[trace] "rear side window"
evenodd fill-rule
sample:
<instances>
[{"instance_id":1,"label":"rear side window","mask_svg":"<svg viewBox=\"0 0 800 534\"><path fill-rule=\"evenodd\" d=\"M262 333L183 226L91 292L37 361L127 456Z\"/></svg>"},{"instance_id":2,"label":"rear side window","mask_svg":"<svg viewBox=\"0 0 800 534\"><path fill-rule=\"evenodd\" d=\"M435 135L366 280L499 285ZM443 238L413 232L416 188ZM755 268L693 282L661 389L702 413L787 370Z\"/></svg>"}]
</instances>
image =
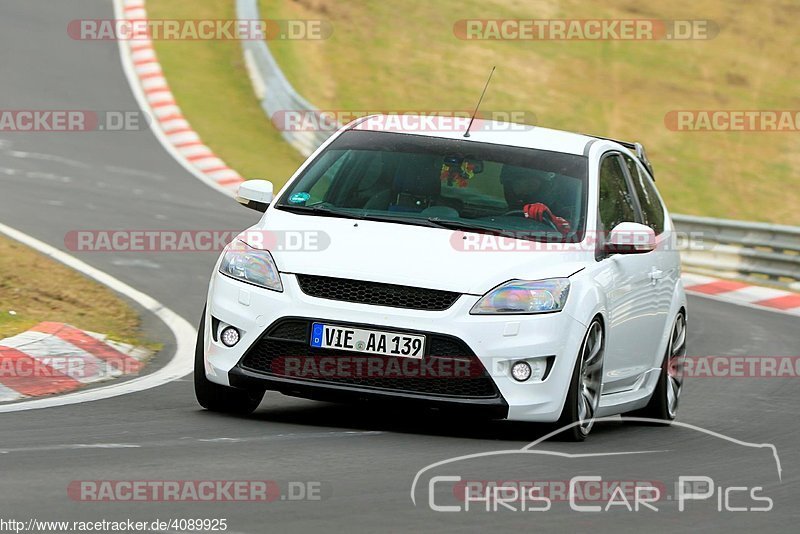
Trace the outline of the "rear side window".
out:
<instances>
[{"instance_id":1,"label":"rear side window","mask_svg":"<svg viewBox=\"0 0 800 534\"><path fill-rule=\"evenodd\" d=\"M611 156L603 159L600 169L600 184L599 206L601 230L610 231L621 222L636 222L636 214L633 201L629 191L624 171L621 165L619 157Z\"/></svg>"},{"instance_id":2,"label":"rear side window","mask_svg":"<svg viewBox=\"0 0 800 534\"><path fill-rule=\"evenodd\" d=\"M643 224L652 228L657 235L661 234L664 230L664 208L658 197L655 187L650 178L632 158L624 156L641 208L643 217Z\"/></svg>"}]
</instances>

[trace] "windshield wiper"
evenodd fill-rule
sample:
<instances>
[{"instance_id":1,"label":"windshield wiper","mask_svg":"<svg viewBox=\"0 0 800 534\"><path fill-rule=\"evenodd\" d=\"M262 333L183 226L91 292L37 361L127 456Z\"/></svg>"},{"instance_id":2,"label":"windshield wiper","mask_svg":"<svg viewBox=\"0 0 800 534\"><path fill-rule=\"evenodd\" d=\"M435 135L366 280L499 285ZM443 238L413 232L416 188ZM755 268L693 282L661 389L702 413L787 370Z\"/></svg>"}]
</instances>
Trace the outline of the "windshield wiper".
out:
<instances>
[{"instance_id":1,"label":"windshield wiper","mask_svg":"<svg viewBox=\"0 0 800 534\"><path fill-rule=\"evenodd\" d=\"M367 220L383 222L392 222L400 224L409 224L427 227L444 228L448 227L438 224L434 221L423 218L388 215L385 216L377 214L357 213L335 209L317 204L309 206L278 204L276 208L295 213L333 217L350 218L358 220Z\"/></svg>"},{"instance_id":2,"label":"windshield wiper","mask_svg":"<svg viewBox=\"0 0 800 534\"><path fill-rule=\"evenodd\" d=\"M362 220L366 218L363 215L346 211L339 210L319 205L304 206L300 205L292 205L280 204L276 206L279 210L280 209L294 213L334 217L348 218Z\"/></svg>"},{"instance_id":3,"label":"windshield wiper","mask_svg":"<svg viewBox=\"0 0 800 534\"><path fill-rule=\"evenodd\" d=\"M279 204L277 208L294 213L333 217L348 218L358 220L367 220L420 226L489 234L518 239L532 239L531 232L524 232L524 238L520 233L502 229L491 225L482 225L478 223L453 220L436 217L420 217L358 213L331 208L317 204L309 206Z\"/></svg>"},{"instance_id":4,"label":"windshield wiper","mask_svg":"<svg viewBox=\"0 0 800 534\"><path fill-rule=\"evenodd\" d=\"M418 226L440 228L442 226L435 223L424 218L418 217L372 214L364 214L363 219L382 222L391 222L399 224L416 225Z\"/></svg>"},{"instance_id":5,"label":"windshield wiper","mask_svg":"<svg viewBox=\"0 0 800 534\"><path fill-rule=\"evenodd\" d=\"M438 217L429 217L428 221L435 224L440 227L449 229L466 231L495 233L501 235L510 235L507 231L490 225L483 225L471 222L460 221L447 219L442 219Z\"/></svg>"}]
</instances>

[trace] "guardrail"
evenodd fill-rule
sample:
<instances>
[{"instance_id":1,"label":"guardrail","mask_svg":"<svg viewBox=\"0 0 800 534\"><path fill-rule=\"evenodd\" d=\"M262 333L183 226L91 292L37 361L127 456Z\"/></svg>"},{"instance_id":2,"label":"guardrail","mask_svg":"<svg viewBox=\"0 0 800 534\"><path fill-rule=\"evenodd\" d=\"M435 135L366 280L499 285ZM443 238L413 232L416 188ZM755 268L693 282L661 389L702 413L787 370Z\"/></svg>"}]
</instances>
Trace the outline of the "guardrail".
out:
<instances>
[{"instance_id":1,"label":"guardrail","mask_svg":"<svg viewBox=\"0 0 800 534\"><path fill-rule=\"evenodd\" d=\"M685 270L716 276L770 283L800 290L800 227L795 227L680 215L672 216L678 232L689 237L682 255L682 262ZM294 111L319 118L319 111L298 93L288 81L270 52L266 42L250 40L242 42L246 65L255 92L267 117L271 120L276 113ZM289 131L285 128L279 128L284 138L303 155L308 157L330 134L315 128L304 131ZM237 18L253 20L261 18L257 0L237 0Z\"/></svg>"},{"instance_id":2,"label":"guardrail","mask_svg":"<svg viewBox=\"0 0 800 534\"><path fill-rule=\"evenodd\" d=\"M318 110L304 98L296 92L283 73L263 40L242 40L244 59L255 93L267 117L271 120L277 112L295 111L318 115ZM279 128L284 139L304 156L308 156L327 139L330 133L314 128L304 131L289 131L285 128ZM236 11L238 20L254 20L261 19L257 0L237 0Z\"/></svg>"},{"instance_id":3,"label":"guardrail","mask_svg":"<svg viewBox=\"0 0 800 534\"><path fill-rule=\"evenodd\" d=\"M682 251L682 263L686 270L722 277L764 282L788 287L796 290L800 289L800 227L679 215L672 216L677 230L689 240Z\"/></svg>"}]
</instances>

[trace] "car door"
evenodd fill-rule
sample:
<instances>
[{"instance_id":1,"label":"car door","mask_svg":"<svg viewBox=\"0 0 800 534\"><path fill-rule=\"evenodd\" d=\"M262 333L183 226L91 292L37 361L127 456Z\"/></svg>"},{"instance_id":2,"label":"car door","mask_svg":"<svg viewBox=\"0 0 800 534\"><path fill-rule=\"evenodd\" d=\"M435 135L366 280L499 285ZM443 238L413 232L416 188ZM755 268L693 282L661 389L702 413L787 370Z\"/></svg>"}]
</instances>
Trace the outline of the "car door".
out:
<instances>
[{"instance_id":1,"label":"car door","mask_svg":"<svg viewBox=\"0 0 800 534\"><path fill-rule=\"evenodd\" d=\"M652 263L650 270L650 281L652 288L652 298L649 312L653 315L658 333L665 333L670 324L669 313L675 288L680 276L680 257L674 245L674 236L670 236L666 231L666 211L652 179L641 163L623 153L623 158L642 217L642 223L652 228L656 236L657 247L655 251L645 255Z\"/></svg>"},{"instance_id":2,"label":"car door","mask_svg":"<svg viewBox=\"0 0 800 534\"><path fill-rule=\"evenodd\" d=\"M607 300L607 319L603 393L607 394L632 389L641 377L651 366L660 338L658 326L661 319L653 315L653 288L651 278L651 271L654 265L653 253L641 254L604 254L601 249L597 258L600 268L596 279L603 287ZM642 216L620 153L610 152L603 155L599 166L598 242L602 244L605 235L621 222L642 222Z\"/></svg>"}]
</instances>

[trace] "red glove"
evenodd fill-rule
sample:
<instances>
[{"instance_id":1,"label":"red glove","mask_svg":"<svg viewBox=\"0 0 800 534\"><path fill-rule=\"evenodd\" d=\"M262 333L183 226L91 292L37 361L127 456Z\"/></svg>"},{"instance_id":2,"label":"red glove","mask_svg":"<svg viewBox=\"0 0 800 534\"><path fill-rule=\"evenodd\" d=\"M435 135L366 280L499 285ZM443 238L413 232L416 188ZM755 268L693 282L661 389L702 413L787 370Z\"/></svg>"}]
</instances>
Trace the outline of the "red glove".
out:
<instances>
[{"instance_id":1,"label":"red glove","mask_svg":"<svg viewBox=\"0 0 800 534\"><path fill-rule=\"evenodd\" d=\"M528 204L524 205L523 210L526 218L530 218L542 222L545 212L552 218L552 213L549 208L545 204L541 203L536 203L534 204Z\"/></svg>"},{"instance_id":2,"label":"red glove","mask_svg":"<svg viewBox=\"0 0 800 534\"><path fill-rule=\"evenodd\" d=\"M543 221L544 216L547 215L557 229L565 236L570 230L570 223L565 219L554 215L550 209L545 205L541 203L536 203L534 204L527 204L522 208L526 218L530 218L540 222Z\"/></svg>"},{"instance_id":3,"label":"red glove","mask_svg":"<svg viewBox=\"0 0 800 534\"><path fill-rule=\"evenodd\" d=\"M566 219L556 216L552 216L551 220L556 227L562 234L562 235L566 235L570 232L571 228L569 223Z\"/></svg>"}]
</instances>

